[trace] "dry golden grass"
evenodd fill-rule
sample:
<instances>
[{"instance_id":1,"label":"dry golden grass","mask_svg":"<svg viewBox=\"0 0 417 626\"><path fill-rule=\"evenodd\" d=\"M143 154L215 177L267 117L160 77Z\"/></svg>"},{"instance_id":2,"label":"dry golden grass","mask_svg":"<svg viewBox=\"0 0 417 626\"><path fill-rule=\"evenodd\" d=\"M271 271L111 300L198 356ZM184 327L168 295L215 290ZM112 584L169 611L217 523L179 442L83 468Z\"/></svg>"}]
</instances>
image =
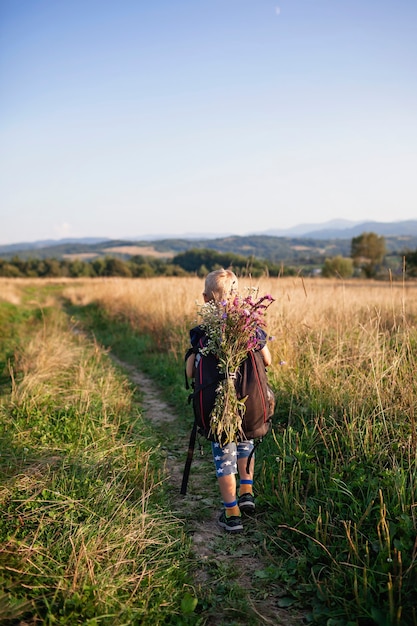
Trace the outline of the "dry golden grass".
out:
<instances>
[{"instance_id":1,"label":"dry golden grass","mask_svg":"<svg viewBox=\"0 0 417 626\"><path fill-rule=\"evenodd\" d=\"M411 322L417 316L417 285L366 281L345 282L334 280L291 278L264 278L254 283L247 279L239 280L242 293L246 287L259 287L259 294L270 293L276 300L268 311L268 330L275 338L272 348L280 360L292 361L293 357L291 346L296 339L309 333L327 333L332 329L336 336L359 327L366 338L376 322L381 328L394 329ZM189 326L198 321L197 304L202 302L203 280L195 277L163 277L152 279L95 279L88 282L69 284L64 294L75 303L84 305L90 302L99 302L113 316L128 319L136 329L157 333L163 328L173 328L177 337L182 331L187 339Z\"/></svg>"},{"instance_id":2,"label":"dry golden grass","mask_svg":"<svg viewBox=\"0 0 417 626\"><path fill-rule=\"evenodd\" d=\"M267 312L268 330L273 339L270 344L273 362L269 372L277 390L287 397L294 396L294 406L300 406L302 389L328 403L324 412L345 411L354 417L365 412L369 415L367 442L372 441L373 428L384 424L386 438L392 437L396 418L407 415L406 432L413 432L417 384L414 377L417 361L412 346L415 342L414 331L417 314L417 285L411 284L292 278L263 278L253 285L249 279L240 280L240 289L243 294L246 287L259 287L259 294L270 293L276 300ZM203 280L195 277L185 278L164 277L155 279L108 279L65 287L64 295L79 305L97 301L113 318L127 320L137 332L150 333L160 350L168 350L181 362L188 340L189 329L198 322L197 303L202 303ZM386 415L390 416L390 427L386 426Z\"/></svg>"},{"instance_id":3,"label":"dry golden grass","mask_svg":"<svg viewBox=\"0 0 417 626\"><path fill-rule=\"evenodd\" d=\"M24 405L27 410L41 406L46 402L53 402L55 409L66 409L70 407L87 416L92 398L98 394L102 405L102 418L104 424L110 423L107 412L122 414L130 407L131 395L126 382L115 377L112 367L103 360L103 350L93 343L87 347L82 335L77 336L56 316L50 315L42 326L34 333L21 349L16 349L14 368L18 374L18 384L14 380L14 375L11 371L13 382L11 401L18 406Z\"/></svg>"},{"instance_id":4,"label":"dry golden grass","mask_svg":"<svg viewBox=\"0 0 417 626\"><path fill-rule=\"evenodd\" d=\"M20 304L21 300L21 291L17 279L10 279L0 278L0 301L8 302L16 305Z\"/></svg>"},{"instance_id":5,"label":"dry golden grass","mask_svg":"<svg viewBox=\"0 0 417 626\"><path fill-rule=\"evenodd\" d=\"M72 285L85 283L86 279L60 278L50 278L46 279L40 278L10 278L0 277L0 301L8 302L12 304L19 305L25 297L25 304L32 304L36 306L54 306L57 299L42 288L49 285L57 286L70 284ZM30 288L30 296L28 297L26 293Z\"/></svg>"},{"instance_id":6,"label":"dry golden grass","mask_svg":"<svg viewBox=\"0 0 417 626\"><path fill-rule=\"evenodd\" d=\"M256 281L244 278L240 279L241 292L247 287L258 287L260 293L270 293L277 301L270 310L273 316L279 307L281 314L296 314L298 320L302 319L309 323L314 323L315 318L320 317L323 311L328 309L346 315L374 307L394 312L398 316L406 312L415 314L417 310L417 285L413 283L388 283L369 281L358 281L345 282L334 280L316 279L306 279L298 278L263 278ZM74 287L73 296L85 302L100 299L112 302L115 309L120 308L120 299L150 313L160 315L160 311L169 314L174 311L176 317L183 315L195 315L195 302L202 302L203 280L196 277L157 277L159 278L133 279L116 278L83 280L63 279L54 281ZM13 286L18 281L11 279L4 279ZM65 292L70 294L70 288Z\"/></svg>"},{"instance_id":7,"label":"dry golden grass","mask_svg":"<svg viewBox=\"0 0 417 626\"><path fill-rule=\"evenodd\" d=\"M48 623L56 622L67 612L65 623L86 623L91 615L112 616L111 624L158 623L158 618L145 620L148 608L158 613L162 595L166 606L175 610L181 599L179 558L184 557L183 538L179 531L179 520L168 511L161 512L154 504L161 487L159 472L150 460L153 452L139 427L131 436L139 417L132 401L133 391L127 380L115 371L114 366L97 345L81 333L74 333L68 324L68 319L59 311L55 299L55 308L31 319L31 323L22 327L22 341L18 344L10 369L12 380L11 393L0 397L0 411L3 441L0 450L2 481L0 488L1 519L0 566L7 594L0 593L0 623L44 623L42 618L48 613ZM16 295L27 296L20 283L6 292L14 302ZM48 600L44 605L38 589L43 591Z\"/></svg>"},{"instance_id":8,"label":"dry golden grass","mask_svg":"<svg viewBox=\"0 0 417 626\"><path fill-rule=\"evenodd\" d=\"M279 418L287 427L273 439L276 446L265 467L270 473L265 481L265 492L275 485L269 496L276 499L276 507L267 510L282 528L298 532L298 523L308 521L312 535L319 533L318 543L333 559L334 573L330 580L329 594L347 590L353 565L355 569L355 584L363 566L345 562L345 555L350 548L354 559L365 547L361 532L352 540L351 519L367 526L367 530L394 563L399 607L403 601L401 589L415 589L411 573L415 563L415 539L416 515L415 484L417 370L417 285L413 283L391 283L296 278L261 279L253 285L249 279L241 279L241 293L247 287L259 287L259 294L270 293L276 300L267 312L268 330L274 338L270 345L274 362L269 371L277 394ZM197 303L202 303L203 280L195 277L164 277L147 279L102 279L41 281L63 285L58 293L77 305L98 304L112 319L130 323L135 332L151 334L161 350L171 350L181 367L190 327L198 322ZM44 398L50 383L62 390L54 395L59 406L78 403L79 410L88 415L88 390L98 378L99 416L114 400L115 391L107 392L100 386L107 377L91 376L91 384L85 378L87 363L79 346L61 347L54 336L42 336L41 330L35 342L28 345L23 360L17 362L24 377L19 390L14 389L14 402L35 410L42 397L35 385L42 383ZM88 536L76 534L71 538L75 547L69 563L71 572L84 583L100 583L110 598L111 592L96 574L104 549L112 548L111 541L104 545L93 528ZM386 510L394 511L395 519L406 520L410 546L391 553ZM121 560L107 563L105 575L114 576L122 563L134 563L136 545L126 555L118 533L114 538ZM37 281L6 281L2 299L28 298L26 287ZM369 609L367 593L383 594L366 582L370 569L367 563L363 568L364 604ZM377 493L381 508L375 536L370 518L379 509L371 510ZM316 483L318 501L314 496L308 504L303 489L310 489L310 475ZM321 514L321 499L334 505L324 524ZM129 510L123 528L130 537L135 531L129 524ZM72 370L70 385L60 372ZM95 356L90 353L89 368L96 369ZM373 566L379 577L379 564L376 560ZM382 523L387 532L381 540ZM402 573L401 558L408 569ZM344 543L343 526L349 543ZM104 418L104 427L113 422ZM44 348L51 363L45 361Z\"/></svg>"},{"instance_id":9,"label":"dry golden grass","mask_svg":"<svg viewBox=\"0 0 417 626\"><path fill-rule=\"evenodd\" d=\"M308 369L311 384L329 389L329 394L335 397L350 393L353 400L371 394L381 400L387 393L390 397L389 406L395 401L397 407L410 403L415 390L410 365L414 360L413 352L410 348L410 338L417 315L417 285L413 283L388 283L369 281L344 281L296 278L264 278L254 282L249 279L240 279L240 289L243 294L246 287L259 288L259 294L270 293L276 300L268 310L268 331L274 339L270 344L273 360L271 374L282 378L280 363L285 361L287 381L304 367ZM202 303L203 280L196 277L162 277L143 279L114 278L41 281L43 286L48 283L63 285L62 294L75 304L82 306L96 301L113 318L127 321L138 333L151 333L158 347L172 353L180 360L188 343L188 329L198 322L197 303ZM2 281L2 297L14 302L19 299L22 286L28 286L28 280L6 280ZM36 286L37 280L29 282Z\"/></svg>"},{"instance_id":10,"label":"dry golden grass","mask_svg":"<svg viewBox=\"0 0 417 626\"><path fill-rule=\"evenodd\" d=\"M158 251L152 246L131 246L126 245L122 246L118 246L106 248L104 251L110 253L114 253L136 255L149 256L159 258L172 258L175 254L172 252L162 252Z\"/></svg>"}]
</instances>

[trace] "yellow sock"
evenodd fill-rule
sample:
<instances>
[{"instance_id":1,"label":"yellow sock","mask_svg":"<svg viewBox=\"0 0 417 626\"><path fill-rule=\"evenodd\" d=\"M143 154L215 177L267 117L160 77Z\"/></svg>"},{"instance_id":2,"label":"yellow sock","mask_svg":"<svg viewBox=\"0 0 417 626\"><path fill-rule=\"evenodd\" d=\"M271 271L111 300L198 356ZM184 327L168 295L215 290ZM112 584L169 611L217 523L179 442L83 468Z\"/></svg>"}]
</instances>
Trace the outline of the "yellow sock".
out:
<instances>
[{"instance_id":1,"label":"yellow sock","mask_svg":"<svg viewBox=\"0 0 417 626\"><path fill-rule=\"evenodd\" d=\"M242 495L248 493L252 494L252 484L242 484L241 482L239 489L239 495Z\"/></svg>"},{"instance_id":2,"label":"yellow sock","mask_svg":"<svg viewBox=\"0 0 417 626\"><path fill-rule=\"evenodd\" d=\"M235 507L230 507L226 508L226 517L239 516L241 515L240 510L238 505L233 506Z\"/></svg>"},{"instance_id":3,"label":"yellow sock","mask_svg":"<svg viewBox=\"0 0 417 626\"><path fill-rule=\"evenodd\" d=\"M240 510L236 500L233 502L225 504L226 517L239 516L241 515Z\"/></svg>"}]
</instances>

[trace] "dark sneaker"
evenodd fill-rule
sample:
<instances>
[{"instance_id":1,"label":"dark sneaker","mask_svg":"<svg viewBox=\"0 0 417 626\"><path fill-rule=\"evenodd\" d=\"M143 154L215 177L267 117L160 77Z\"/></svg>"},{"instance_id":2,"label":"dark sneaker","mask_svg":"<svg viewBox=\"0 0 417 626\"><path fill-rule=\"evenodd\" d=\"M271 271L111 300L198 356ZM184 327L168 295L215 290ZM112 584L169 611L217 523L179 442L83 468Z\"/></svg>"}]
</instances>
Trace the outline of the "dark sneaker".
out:
<instances>
[{"instance_id":1,"label":"dark sneaker","mask_svg":"<svg viewBox=\"0 0 417 626\"><path fill-rule=\"evenodd\" d=\"M255 505L254 496L250 493L245 493L247 494L242 494L238 499L238 504L241 511L249 514L254 513L255 509Z\"/></svg>"},{"instance_id":2,"label":"dark sneaker","mask_svg":"<svg viewBox=\"0 0 417 626\"><path fill-rule=\"evenodd\" d=\"M218 520L218 525L225 529L227 531L233 533L237 533L243 531L243 525L240 516L233 516L227 517L225 511L223 511Z\"/></svg>"}]
</instances>

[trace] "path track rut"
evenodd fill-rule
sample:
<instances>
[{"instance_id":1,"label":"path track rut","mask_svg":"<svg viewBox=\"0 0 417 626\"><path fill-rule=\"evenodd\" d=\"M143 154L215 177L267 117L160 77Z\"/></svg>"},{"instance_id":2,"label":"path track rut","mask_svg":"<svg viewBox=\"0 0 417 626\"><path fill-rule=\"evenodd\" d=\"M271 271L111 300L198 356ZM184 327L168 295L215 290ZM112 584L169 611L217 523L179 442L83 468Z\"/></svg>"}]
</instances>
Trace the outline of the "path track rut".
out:
<instances>
[{"instance_id":1,"label":"path track rut","mask_svg":"<svg viewBox=\"0 0 417 626\"><path fill-rule=\"evenodd\" d=\"M257 573L265 569L268 565L261 539L261 533L257 531L256 515L245 522L253 527L253 531L227 537L216 522L221 509L220 497L211 488L207 480L207 458L203 461L195 450L188 493L185 497L180 495L182 476L189 441L179 438L176 450L169 450L169 437L167 441L161 440L161 446L166 454L166 476L172 496L172 508L175 514L185 521L187 531L192 539L195 562L194 570L194 584L198 592L198 588L217 584L222 564L229 568L232 563L234 574L234 582L247 591L251 607L257 618L257 623L250 617L250 624L268 624L276 626L300 626L306 623L305 615L298 611L279 608L277 594L268 592L268 585L263 589L256 585ZM143 372L111 355L113 360L126 371L131 381L137 386L143 397L141 403L146 419L163 430L163 425L175 424L177 417L170 406L163 400L155 383ZM219 608L219 613L205 622L205 626L217 626L228 623ZM199 470L205 462L204 472ZM233 621L234 625L245 623Z\"/></svg>"}]
</instances>

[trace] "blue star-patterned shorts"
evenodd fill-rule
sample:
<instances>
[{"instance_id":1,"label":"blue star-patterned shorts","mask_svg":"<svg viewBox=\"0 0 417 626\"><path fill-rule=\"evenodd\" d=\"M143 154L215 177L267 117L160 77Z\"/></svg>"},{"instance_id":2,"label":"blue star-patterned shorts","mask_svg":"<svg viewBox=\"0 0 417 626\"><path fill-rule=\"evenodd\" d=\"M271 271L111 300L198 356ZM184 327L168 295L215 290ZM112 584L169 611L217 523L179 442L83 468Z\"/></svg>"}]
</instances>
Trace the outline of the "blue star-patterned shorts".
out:
<instances>
[{"instance_id":1,"label":"blue star-patterned shorts","mask_svg":"<svg viewBox=\"0 0 417 626\"><path fill-rule=\"evenodd\" d=\"M238 459L250 457L249 456L254 446L253 440L250 440L237 443L237 444L233 442L226 445L222 448L219 443L212 442L212 447L213 457L216 469L216 473L218 477L237 473L238 469L237 464Z\"/></svg>"}]
</instances>

